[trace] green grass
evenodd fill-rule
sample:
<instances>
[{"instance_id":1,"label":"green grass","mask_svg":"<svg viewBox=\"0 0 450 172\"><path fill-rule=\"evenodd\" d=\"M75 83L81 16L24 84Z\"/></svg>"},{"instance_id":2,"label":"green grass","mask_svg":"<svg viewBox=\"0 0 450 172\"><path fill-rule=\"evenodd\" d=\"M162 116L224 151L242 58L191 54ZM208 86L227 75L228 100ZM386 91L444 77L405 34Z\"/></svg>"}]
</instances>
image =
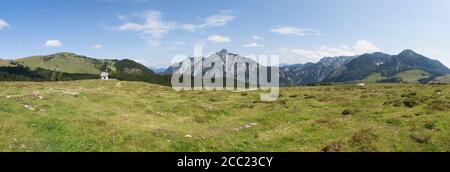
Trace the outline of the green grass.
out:
<instances>
[{"instance_id":1,"label":"green grass","mask_svg":"<svg viewBox=\"0 0 450 172\"><path fill-rule=\"evenodd\" d=\"M10 62L12 61L8 60L4 60L0 59L0 67L5 66L11 66Z\"/></svg>"},{"instance_id":2,"label":"green grass","mask_svg":"<svg viewBox=\"0 0 450 172\"><path fill-rule=\"evenodd\" d=\"M394 76L396 78L400 78L403 82L412 83L419 83L419 80L422 79L431 77L431 74L428 73L424 71L420 70L408 70L410 71L401 72Z\"/></svg>"},{"instance_id":3,"label":"green grass","mask_svg":"<svg viewBox=\"0 0 450 172\"><path fill-rule=\"evenodd\" d=\"M280 99L275 102L259 102L259 91L245 93L222 91L189 91L175 92L171 88L139 82L97 81L78 81L74 82L37 83L25 82L0 82L0 151L137 151L291 151L295 152L310 151L444 151L450 151L450 133L448 128L450 119L450 85L411 85L371 84L366 87L347 85L311 87L294 87L282 88Z\"/></svg>"},{"instance_id":4,"label":"green grass","mask_svg":"<svg viewBox=\"0 0 450 172\"><path fill-rule=\"evenodd\" d=\"M17 59L16 61L25 66L28 66L35 69L39 67L45 69L51 70L68 73L74 73L95 74L99 74L102 72L100 69L102 61L86 58L82 58L74 54L68 53L59 53L54 55L46 56L34 56L25 58Z\"/></svg>"},{"instance_id":5,"label":"green grass","mask_svg":"<svg viewBox=\"0 0 450 172\"><path fill-rule=\"evenodd\" d=\"M401 72L390 78L385 77L380 73L374 73L370 75L364 79L357 82L365 82L374 83L388 79L397 79L397 81L407 83L420 83L420 80L423 79L431 77L432 76L428 73L424 71L420 70L411 70L407 71Z\"/></svg>"},{"instance_id":6,"label":"green grass","mask_svg":"<svg viewBox=\"0 0 450 172\"><path fill-rule=\"evenodd\" d=\"M435 78L432 82L431 80L431 83L437 83L435 84L444 83L448 83L446 84L450 83L450 75L445 75L447 76L443 76Z\"/></svg>"},{"instance_id":7,"label":"green grass","mask_svg":"<svg viewBox=\"0 0 450 172\"><path fill-rule=\"evenodd\" d=\"M372 82L374 83L384 79L388 79L385 77L383 77L381 73L374 73L372 74L360 82Z\"/></svg>"}]
</instances>

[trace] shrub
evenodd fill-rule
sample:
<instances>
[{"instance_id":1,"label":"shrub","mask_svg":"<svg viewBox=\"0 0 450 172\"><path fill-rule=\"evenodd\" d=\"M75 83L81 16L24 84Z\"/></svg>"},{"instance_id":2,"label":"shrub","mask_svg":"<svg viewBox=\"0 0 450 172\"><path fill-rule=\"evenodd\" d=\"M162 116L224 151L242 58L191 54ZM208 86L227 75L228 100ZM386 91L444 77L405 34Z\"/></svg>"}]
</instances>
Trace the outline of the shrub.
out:
<instances>
[{"instance_id":1,"label":"shrub","mask_svg":"<svg viewBox=\"0 0 450 172\"><path fill-rule=\"evenodd\" d=\"M397 119L388 119L387 118L386 123L397 126L401 124L401 121Z\"/></svg>"},{"instance_id":2,"label":"shrub","mask_svg":"<svg viewBox=\"0 0 450 172\"><path fill-rule=\"evenodd\" d=\"M450 110L450 102L441 100L435 100L431 102L428 106L428 108L435 110L442 111L446 111Z\"/></svg>"},{"instance_id":3,"label":"shrub","mask_svg":"<svg viewBox=\"0 0 450 172\"><path fill-rule=\"evenodd\" d=\"M400 117L407 118L412 118L414 116L407 114L405 114Z\"/></svg>"},{"instance_id":4,"label":"shrub","mask_svg":"<svg viewBox=\"0 0 450 172\"><path fill-rule=\"evenodd\" d=\"M420 103L416 100L418 99L412 98L406 98L403 102L403 104L407 107L412 108L418 105Z\"/></svg>"},{"instance_id":5,"label":"shrub","mask_svg":"<svg viewBox=\"0 0 450 172\"><path fill-rule=\"evenodd\" d=\"M434 122L426 122L424 126L426 129L430 129L430 130L435 128L436 126Z\"/></svg>"},{"instance_id":6,"label":"shrub","mask_svg":"<svg viewBox=\"0 0 450 172\"><path fill-rule=\"evenodd\" d=\"M371 130L373 129L363 129L365 130L361 130L355 133L351 140L353 144L359 145L367 143L370 143L377 140L378 138L378 136Z\"/></svg>"},{"instance_id":7,"label":"shrub","mask_svg":"<svg viewBox=\"0 0 450 172\"><path fill-rule=\"evenodd\" d=\"M346 109L341 113L341 114L345 116L352 115L356 112L354 110Z\"/></svg>"},{"instance_id":8,"label":"shrub","mask_svg":"<svg viewBox=\"0 0 450 172\"><path fill-rule=\"evenodd\" d=\"M311 99L316 97L313 95L306 94L304 95L305 97L303 98L307 99Z\"/></svg>"},{"instance_id":9,"label":"shrub","mask_svg":"<svg viewBox=\"0 0 450 172\"><path fill-rule=\"evenodd\" d=\"M396 99L394 100L389 100L385 102L384 101L384 105L391 105L395 107L401 107L403 103L402 102L401 100Z\"/></svg>"},{"instance_id":10,"label":"shrub","mask_svg":"<svg viewBox=\"0 0 450 172\"><path fill-rule=\"evenodd\" d=\"M410 138L417 142L418 143L425 143L430 142L428 141L432 138L431 137L430 135L415 133L414 133L410 135Z\"/></svg>"},{"instance_id":11,"label":"shrub","mask_svg":"<svg viewBox=\"0 0 450 172\"><path fill-rule=\"evenodd\" d=\"M299 96L295 94L294 95L290 95L289 98L297 98Z\"/></svg>"},{"instance_id":12,"label":"shrub","mask_svg":"<svg viewBox=\"0 0 450 172\"><path fill-rule=\"evenodd\" d=\"M408 93L402 94L402 97L413 97L417 95L417 91L411 91Z\"/></svg>"},{"instance_id":13,"label":"shrub","mask_svg":"<svg viewBox=\"0 0 450 172\"><path fill-rule=\"evenodd\" d=\"M419 112L415 113L415 116L420 116L424 114L424 112Z\"/></svg>"},{"instance_id":14,"label":"shrub","mask_svg":"<svg viewBox=\"0 0 450 172\"><path fill-rule=\"evenodd\" d=\"M210 120L205 116L195 115L193 119L195 122L200 123L206 123Z\"/></svg>"},{"instance_id":15,"label":"shrub","mask_svg":"<svg viewBox=\"0 0 450 172\"><path fill-rule=\"evenodd\" d=\"M283 99L279 99L281 100L278 100L278 103L285 105L287 104L287 100Z\"/></svg>"},{"instance_id":16,"label":"shrub","mask_svg":"<svg viewBox=\"0 0 450 172\"><path fill-rule=\"evenodd\" d=\"M324 152L339 152L345 148L345 144L344 143L340 141L335 141L337 142L334 142L328 145L324 148L321 150Z\"/></svg>"}]
</instances>

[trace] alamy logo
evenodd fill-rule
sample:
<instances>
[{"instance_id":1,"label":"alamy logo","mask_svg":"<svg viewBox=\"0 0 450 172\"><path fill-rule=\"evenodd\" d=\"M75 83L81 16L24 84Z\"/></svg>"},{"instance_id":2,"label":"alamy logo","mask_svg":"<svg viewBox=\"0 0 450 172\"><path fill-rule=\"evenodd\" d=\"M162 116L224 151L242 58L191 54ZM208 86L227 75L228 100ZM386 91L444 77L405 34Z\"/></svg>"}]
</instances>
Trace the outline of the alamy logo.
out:
<instances>
[{"instance_id":1,"label":"alamy logo","mask_svg":"<svg viewBox=\"0 0 450 172\"><path fill-rule=\"evenodd\" d=\"M178 55L173 58L171 66L174 70L171 81L172 88L178 91L183 90L226 90L249 91L257 90L270 91L269 93L261 93L261 101L274 101L278 99L279 91L279 56L275 55L261 55L257 56L253 55L244 56L228 53L225 49L204 59L202 51L202 47L195 47L194 53L194 57L190 58L185 55Z\"/></svg>"}]
</instances>

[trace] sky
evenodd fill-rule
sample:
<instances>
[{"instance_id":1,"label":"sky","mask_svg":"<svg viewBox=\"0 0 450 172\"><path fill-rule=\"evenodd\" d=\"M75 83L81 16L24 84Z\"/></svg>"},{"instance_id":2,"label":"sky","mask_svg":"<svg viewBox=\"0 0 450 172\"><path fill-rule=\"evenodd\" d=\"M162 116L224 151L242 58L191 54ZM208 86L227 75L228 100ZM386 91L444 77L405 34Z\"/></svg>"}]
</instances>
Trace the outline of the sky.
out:
<instances>
[{"instance_id":1,"label":"sky","mask_svg":"<svg viewBox=\"0 0 450 172\"><path fill-rule=\"evenodd\" d=\"M202 46L205 55L219 51L224 48L231 52L243 55L279 55L281 64L315 62L326 56L354 55L379 51L395 55L406 49L411 49L428 57L439 60L450 67L450 4L450 0L275 0L63 0L0 0L0 59L13 59L35 55L45 55L60 52L71 52L97 58L122 59L131 59L152 67L167 67L175 55L183 54L193 56L195 46Z\"/></svg>"}]
</instances>

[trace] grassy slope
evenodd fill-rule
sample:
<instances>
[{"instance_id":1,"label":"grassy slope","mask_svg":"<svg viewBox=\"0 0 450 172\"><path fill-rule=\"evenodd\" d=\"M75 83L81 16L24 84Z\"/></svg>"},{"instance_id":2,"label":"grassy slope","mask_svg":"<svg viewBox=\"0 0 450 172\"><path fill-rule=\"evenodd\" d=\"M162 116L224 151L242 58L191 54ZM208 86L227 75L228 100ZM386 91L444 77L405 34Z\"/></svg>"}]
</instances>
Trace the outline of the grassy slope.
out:
<instances>
[{"instance_id":1,"label":"grassy slope","mask_svg":"<svg viewBox=\"0 0 450 172\"><path fill-rule=\"evenodd\" d=\"M55 57L45 61L45 57L49 56L34 56L15 60L21 63L26 66L34 68L40 67L46 69L58 71L68 73L77 73L96 74L100 74L101 72L98 65L94 64L92 59L81 58L77 57L70 53L61 53L53 55Z\"/></svg>"},{"instance_id":2,"label":"grassy slope","mask_svg":"<svg viewBox=\"0 0 450 172\"><path fill-rule=\"evenodd\" d=\"M0 67L5 66L10 66L10 62L12 61L8 60L4 60L0 59Z\"/></svg>"},{"instance_id":3,"label":"grassy slope","mask_svg":"<svg viewBox=\"0 0 450 172\"><path fill-rule=\"evenodd\" d=\"M419 80L422 79L431 77L431 74L428 73L424 71L420 70L410 70L408 71L402 72L395 75L394 77L399 78L403 81L409 83L419 83Z\"/></svg>"},{"instance_id":4,"label":"grassy slope","mask_svg":"<svg viewBox=\"0 0 450 172\"><path fill-rule=\"evenodd\" d=\"M407 71L401 72L390 78L383 77L381 73L374 73L364 79L365 80L355 81L356 82L368 82L373 83L381 81L387 79L393 79L397 78L399 82L400 81L407 83L420 83L419 81L422 79L431 77L432 76L428 73L424 71L420 70L411 70Z\"/></svg>"},{"instance_id":5,"label":"grassy slope","mask_svg":"<svg viewBox=\"0 0 450 172\"><path fill-rule=\"evenodd\" d=\"M450 100L450 85L370 85L368 87L344 86L299 87L282 88L280 101L269 103L258 102L259 92L238 93L218 91L214 92L191 91L174 92L171 88L138 82L100 81L79 81L75 82L40 83L10 82L0 83L0 151L321 151L325 146L338 148L342 151L450 151L449 109L430 103L437 100L446 101ZM385 103L394 100L405 101L404 96L413 90L417 92L416 98L421 102L412 108L401 105L397 107ZM24 108L24 104L34 107L34 111ZM344 110L350 111L351 115L341 115Z\"/></svg>"},{"instance_id":6,"label":"grassy slope","mask_svg":"<svg viewBox=\"0 0 450 172\"><path fill-rule=\"evenodd\" d=\"M388 79L385 77L383 77L381 73L374 73L372 74L364 79L365 80L361 80L361 82L377 82L384 79Z\"/></svg>"},{"instance_id":7,"label":"grassy slope","mask_svg":"<svg viewBox=\"0 0 450 172\"><path fill-rule=\"evenodd\" d=\"M431 83L450 83L450 75L445 75L447 76L443 76L435 78L432 82L431 80Z\"/></svg>"}]
</instances>

